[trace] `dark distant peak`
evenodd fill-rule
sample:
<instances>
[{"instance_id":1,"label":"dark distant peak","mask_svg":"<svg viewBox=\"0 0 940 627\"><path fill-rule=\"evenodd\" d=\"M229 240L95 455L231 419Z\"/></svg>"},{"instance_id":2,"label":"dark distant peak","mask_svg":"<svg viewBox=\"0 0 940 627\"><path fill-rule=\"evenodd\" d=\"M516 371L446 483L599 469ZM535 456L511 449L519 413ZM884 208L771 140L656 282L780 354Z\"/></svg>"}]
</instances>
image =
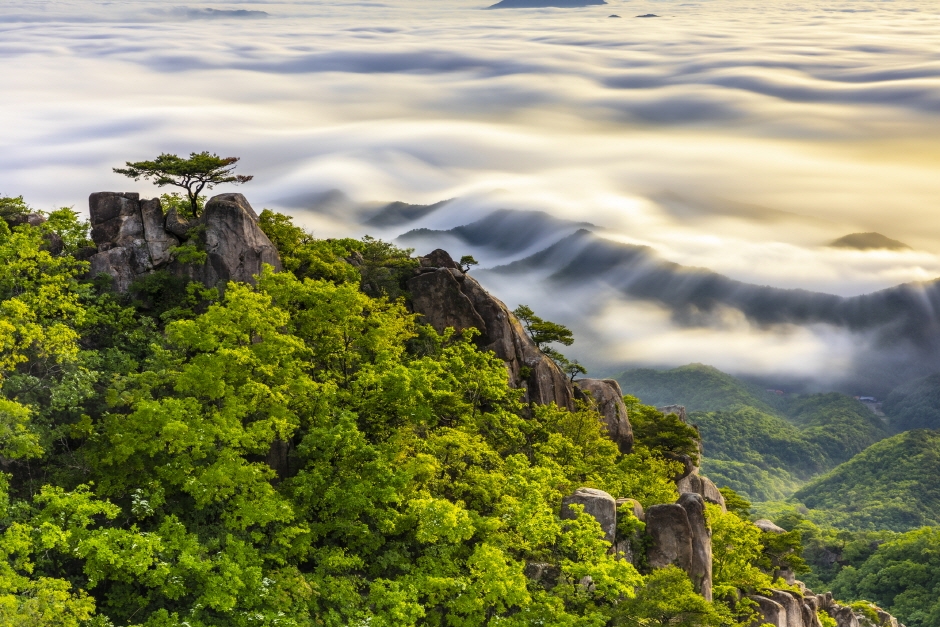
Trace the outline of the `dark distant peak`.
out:
<instances>
[{"instance_id":1,"label":"dark distant peak","mask_svg":"<svg viewBox=\"0 0 940 627\"><path fill-rule=\"evenodd\" d=\"M493 273L512 274L534 270L548 273L551 279L558 281L578 280L588 276L596 278L601 274L615 268L620 268L651 259L654 255L650 247L619 243L599 237L589 230L582 228L534 254L509 264L492 268Z\"/></svg>"},{"instance_id":2,"label":"dark distant peak","mask_svg":"<svg viewBox=\"0 0 940 627\"><path fill-rule=\"evenodd\" d=\"M502 0L502 1L487 8L490 9L515 8L574 8L597 5L604 5L608 3L604 0Z\"/></svg>"},{"instance_id":3,"label":"dark distant peak","mask_svg":"<svg viewBox=\"0 0 940 627\"><path fill-rule=\"evenodd\" d=\"M242 18L255 19L268 17L269 13L259 10L233 9L196 8L184 7L179 7L172 10L170 13L175 16L190 19L211 19Z\"/></svg>"},{"instance_id":4,"label":"dark distant peak","mask_svg":"<svg viewBox=\"0 0 940 627\"><path fill-rule=\"evenodd\" d=\"M614 14L610 15L609 14L608 18L620 18L621 16Z\"/></svg>"},{"instance_id":5,"label":"dark distant peak","mask_svg":"<svg viewBox=\"0 0 940 627\"><path fill-rule=\"evenodd\" d=\"M880 249L897 250L911 249L911 247L899 241L887 237L877 232L868 232L866 233L855 233L844 236L835 240L829 244L830 247L849 248L860 250Z\"/></svg>"},{"instance_id":6,"label":"dark distant peak","mask_svg":"<svg viewBox=\"0 0 940 627\"><path fill-rule=\"evenodd\" d=\"M447 230L439 231L424 229L415 229L400 236L398 240L406 243L429 238L445 236L455 237L463 243L472 246L485 248L506 253L521 251L549 238L554 239L566 232L583 227L594 227L590 223L573 221L557 218L543 211L527 211L508 209L499 209L474 222Z\"/></svg>"},{"instance_id":7,"label":"dark distant peak","mask_svg":"<svg viewBox=\"0 0 940 627\"><path fill-rule=\"evenodd\" d=\"M379 227L389 227L401 225L425 217L453 200L447 199L433 204L427 205L410 204L399 201L392 202L380 208L364 222L365 225Z\"/></svg>"},{"instance_id":8,"label":"dark distant peak","mask_svg":"<svg viewBox=\"0 0 940 627\"><path fill-rule=\"evenodd\" d=\"M651 14L638 15L637 18L657 18L661 16L654 14L649 13Z\"/></svg>"}]
</instances>

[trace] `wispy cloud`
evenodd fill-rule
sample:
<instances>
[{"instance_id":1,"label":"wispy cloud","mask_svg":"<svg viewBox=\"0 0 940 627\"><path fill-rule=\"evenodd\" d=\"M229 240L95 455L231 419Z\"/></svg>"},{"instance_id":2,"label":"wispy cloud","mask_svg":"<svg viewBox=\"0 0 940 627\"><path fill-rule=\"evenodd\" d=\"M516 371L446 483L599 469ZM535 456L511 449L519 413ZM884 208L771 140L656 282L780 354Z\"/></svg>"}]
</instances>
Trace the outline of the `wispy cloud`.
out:
<instances>
[{"instance_id":1,"label":"wispy cloud","mask_svg":"<svg viewBox=\"0 0 940 627\"><path fill-rule=\"evenodd\" d=\"M304 1L163 3L147 0L113 3L91 0L9 1L0 6L0 55L4 69L4 98L0 100L0 194L24 194L34 206L82 205L90 191L147 187L112 175L112 166L165 151L209 150L242 156L240 167L257 178L243 189L255 205L287 209L323 234L358 233L356 207L394 200L421 203L458 199L427 219L428 228L447 229L482 218L498 208L525 209L596 224L607 238L647 246L664 260L710 268L739 281L850 296L938 275L940 167L940 10L932 0L823 0L810 5L786 2L617 0L595 8L483 11L492 2L472 0L361 2ZM808 361L826 368L849 341L834 331L728 326L728 310L702 323L728 341L717 341L661 315L620 314L676 349L630 341L629 355L680 359L685 342L691 361L744 353L749 341L791 353L765 364ZM830 250L822 244L851 232L877 231L911 245L911 251L869 252ZM349 204L325 213L315 199L335 188L349 196ZM615 315L607 312L582 324L592 334ZM657 13L660 20L606 19L611 12L626 16ZM545 306L565 309L555 299L545 298Z\"/></svg>"}]
</instances>

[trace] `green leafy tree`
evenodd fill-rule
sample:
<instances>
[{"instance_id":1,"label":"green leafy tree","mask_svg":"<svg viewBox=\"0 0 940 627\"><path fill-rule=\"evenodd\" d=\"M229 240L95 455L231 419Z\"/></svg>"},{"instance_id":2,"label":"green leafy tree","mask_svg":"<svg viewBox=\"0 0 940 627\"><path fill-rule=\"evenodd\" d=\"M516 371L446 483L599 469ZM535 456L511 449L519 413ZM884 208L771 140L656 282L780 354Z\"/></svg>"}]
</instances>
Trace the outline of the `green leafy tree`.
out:
<instances>
[{"instance_id":1,"label":"green leafy tree","mask_svg":"<svg viewBox=\"0 0 940 627\"><path fill-rule=\"evenodd\" d=\"M199 197L204 189L213 189L216 185L226 183L239 184L249 182L253 177L249 175L233 175L235 164L239 161L238 157L220 157L205 151L200 153L191 153L188 159L173 154L163 153L152 161L126 162L126 168L113 168L113 172L138 180L142 178L151 180L159 187L170 185L180 187L186 190L192 216L199 216Z\"/></svg>"},{"instance_id":2,"label":"green leafy tree","mask_svg":"<svg viewBox=\"0 0 940 627\"><path fill-rule=\"evenodd\" d=\"M518 318L537 347L542 351L548 344L557 343L570 347L574 340L572 332L564 325L544 320L536 315L530 307L520 304L512 313Z\"/></svg>"},{"instance_id":3,"label":"green leafy tree","mask_svg":"<svg viewBox=\"0 0 940 627\"><path fill-rule=\"evenodd\" d=\"M695 465L699 462L699 434L695 427L687 424L676 414L665 414L654 407L642 404L636 397L625 395L624 401L628 411L636 442L671 459L677 459L683 456L689 457Z\"/></svg>"},{"instance_id":4,"label":"green leafy tree","mask_svg":"<svg viewBox=\"0 0 940 627\"><path fill-rule=\"evenodd\" d=\"M458 264L463 272L468 272L472 266L478 265L479 263L473 256L469 255L464 255L459 260Z\"/></svg>"},{"instance_id":5,"label":"green leafy tree","mask_svg":"<svg viewBox=\"0 0 940 627\"><path fill-rule=\"evenodd\" d=\"M717 606L704 600L701 596L695 594L690 580L685 572L671 564L665 568L654 571L646 579L633 598L627 598L617 606L612 624L618 626L641 627L717 627L730 622Z\"/></svg>"}]
</instances>

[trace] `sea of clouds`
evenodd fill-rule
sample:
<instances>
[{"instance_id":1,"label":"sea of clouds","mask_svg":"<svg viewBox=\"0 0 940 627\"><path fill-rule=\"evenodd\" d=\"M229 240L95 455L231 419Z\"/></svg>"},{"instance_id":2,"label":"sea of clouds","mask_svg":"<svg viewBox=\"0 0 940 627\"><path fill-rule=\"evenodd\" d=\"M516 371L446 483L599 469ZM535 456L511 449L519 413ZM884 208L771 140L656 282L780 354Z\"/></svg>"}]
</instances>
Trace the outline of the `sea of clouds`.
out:
<instances>
[{"instance_id":1,"label":"sea of clouds","mask_svg":"<svg viewBox=\"0 0 940 627\"><path fill-rule=\"evenodd\" d=\"M663 259L717 271L740 281L850 296L940 276L940 8L934 0L620 0L582 9L485 10L486 0L218 2L7 0L0 7L0 121L0 194L20 195L40 210L68 204L82 210L92 190L151 190L111 173L112 167L165 152L209 151L242 157L239 169L256 177L243 191L255 206L289 211L318 235L361 234L356 208L394 200L423 204L457 197L459 211L444 212L421 226L447 228L475 220L498 208L538 210L599 225L606 237L651 247ZM563 317L602 338L606 363L703 361L742 371L825 373L852 361L862 341L836 329L766 329L740 321L691 331L670 325L668 316L646 304L605 301L567 311L552 295L498 292L509 301L527 297ZM836 236L874 230L909 244L911 250L864 252L824 247ZM350 201L329 213L310 211L329 190L340 190Z\"/></svg>"}]
</instances>

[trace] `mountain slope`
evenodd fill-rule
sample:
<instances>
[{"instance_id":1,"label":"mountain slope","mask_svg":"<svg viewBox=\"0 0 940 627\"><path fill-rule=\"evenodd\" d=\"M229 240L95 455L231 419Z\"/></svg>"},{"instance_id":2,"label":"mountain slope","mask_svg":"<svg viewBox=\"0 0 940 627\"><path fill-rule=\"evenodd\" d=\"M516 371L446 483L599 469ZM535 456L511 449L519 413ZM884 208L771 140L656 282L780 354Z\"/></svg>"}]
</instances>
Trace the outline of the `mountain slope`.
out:
<instances>
[{"instance_id":1,"label":"mountain slope","mask_svg":"<svg viewBox=\"0 0 940 627\"><path fill-rule=\"evenodd\" d=\"M779 395L703 364L691 364L667 371L647 369L627 370L616 377L624 392L656 405L681 404L689 410L691 420L699 426L703 440L705 457L703 467L707 475L718 484L736 489L755 502L785 498L809 479L846 461L876 442L888 436L887 428L880 418L855 399L839 393L804 395Z\"/></svg>"},{"instance_id":2,"label":"mountain slope","mask_svg":"<svg viewBox=\"0 0 940 627\"><path fill-rule=\"evenodd\" d=\"M884 400L882 408L889 418L892 428L897 431L902 431L920 428L940 429L940 374L934 374L905 384L892 391Z\"/></svg>"},{"instance_id":3,"label":"mountain slope","mask_svg":"<svg viewBox=\"0 0 940 627\"><path fill-rule=\"evenodd\" d=\"M781 417L746 406L739 406L731 410L692 413L689 419L699 427L702 436L704 449L703 472L718 485L731 487L753 501L778 499L790 494L811 477L832 467L828 457L819 445L807 439L799 429Z\"/></svg>"},{"instance_id":4,"label":"mountain slope","mask_svg":"<svg viewBox=\"0 0 940 627\"><path fill-rule=\"evenodd\" d=\"M498 210L472 223L445 230L437 230L421 228L409 231L396 238L397 242L411 247L423 245L427 247L436 247L435 242L449 241L502 254L521 253L528 249L547 245L579 229L594 226L586 222L578 222L556 218L544 212L536 211Z\"/></svg>"},{"instance_id":5,"label":"mountain slope","mask_svg":"<svg viewBox=\"0 0 940 627\"><path fill-rule=\"evenodd\" d=\"M853 529L884 529L904 531L927 525L940 525L940 483L936 480L940 473L940 431L915 430L900 434L875 444L825 475L814 480L796 492L792 498L812 509L827 510L837 526Z\"/></svg>"},{"instance_id":6,"label":"mountain slope","mask_svg":"<svg viewBox=\"0 0 940 627\"><path fill-rule=\"evenodd\" d=\"M725 410L740 405L753 407L766 412L774 412L767 398L768 394L758 386L744 382L713 367L701 364L691 364L670 370L638 369L625 371L615 377L625 393L636 396L645 402L659 406L671 404L684 405L689 412Z\"/></svg>"},{"instance_id":7,"label":"mountain slope","mask_svg":"<svg viewBox=\"0 0 940 627\"><path fill-rule=\"evenodd\" d=\"M843 463L876 442L889 436L888 427L881 418L859 402L843 394L829 393L788 398L784 410L788 418L801 428L801 433L806 439L819 445L832 463Z\"/></svg>"}]
</instances>

